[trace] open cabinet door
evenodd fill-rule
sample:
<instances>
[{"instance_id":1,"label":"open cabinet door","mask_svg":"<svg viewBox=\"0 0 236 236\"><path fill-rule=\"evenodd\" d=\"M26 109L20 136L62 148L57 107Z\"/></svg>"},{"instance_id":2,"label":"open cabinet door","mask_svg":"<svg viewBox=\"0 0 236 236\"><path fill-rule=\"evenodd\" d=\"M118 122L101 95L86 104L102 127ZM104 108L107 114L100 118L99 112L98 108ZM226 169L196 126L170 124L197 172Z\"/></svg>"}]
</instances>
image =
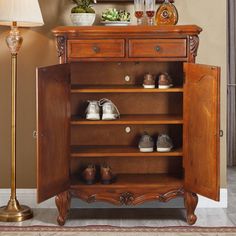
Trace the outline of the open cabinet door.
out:
<instances>
[{"instance_id":1,"label":"open cabinet door","mask_svg":"<svg viewBox=\"0 0 236 236\"><path fill-rule=\"evenodd\" d=\"M38 203L48 199L68 189L69 187L69 154L70 130L69 126L70 118L70 69L68 64L61 64L42 68L38 68L37 73L37 150L37 189Z\"/></svg>"},{"instance_id":2,"label":"open cabinet door","mask_svg":"<svg viewBox=\"0 0 236 236\"><path fill-rule=\"evenodd\" d=\"M184 94L184 157L185 179L185 190L187 191L196 193L215 200L219 200L219 162L220 164L219 155L219 110L220 102L219 104L220 76L220 68L216 67L203 65L186 63L184 66L185 75Z\"/></svg>"}]
</instances>

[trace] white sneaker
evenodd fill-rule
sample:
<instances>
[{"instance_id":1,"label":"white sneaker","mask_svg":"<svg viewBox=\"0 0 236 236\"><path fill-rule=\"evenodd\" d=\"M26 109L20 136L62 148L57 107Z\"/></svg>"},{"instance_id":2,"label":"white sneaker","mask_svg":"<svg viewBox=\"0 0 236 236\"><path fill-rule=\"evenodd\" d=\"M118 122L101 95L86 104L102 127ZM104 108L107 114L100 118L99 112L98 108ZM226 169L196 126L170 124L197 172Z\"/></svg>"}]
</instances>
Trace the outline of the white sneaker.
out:
<instances>
[{"instance_id":1,"label":"white sneaker","mask_svg":"<svg viewBox=\"0 0 236 236\"><path fill-rule=\"evenodd\" d=\"M102 99L98 102L99 106L103 107L102 108L102 120L114 120L120 117L120 114L118 109L112 101L108 99L104 98Z\"/></svg>"},{"instance_id":2,"label":"white sneaker","mask_svg":"<svg viewBox=\"0 0 236 236\"><path fill-rule=\"evenodd\" d=\"M99 101L87 101L89 102L88 106L86 110L86 119L91 120L100 120L100 108L98 102Z\"/></svg>"}]
</instances>

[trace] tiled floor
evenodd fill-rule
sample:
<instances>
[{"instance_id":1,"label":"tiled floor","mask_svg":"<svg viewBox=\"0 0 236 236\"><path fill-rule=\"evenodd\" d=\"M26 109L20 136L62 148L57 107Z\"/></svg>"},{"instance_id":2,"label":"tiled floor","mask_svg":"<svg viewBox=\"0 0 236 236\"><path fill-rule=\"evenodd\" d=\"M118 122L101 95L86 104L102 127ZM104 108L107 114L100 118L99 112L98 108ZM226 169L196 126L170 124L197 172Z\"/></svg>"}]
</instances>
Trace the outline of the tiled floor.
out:
<instances>
[{"instance_id":1,"label":"tiled floor","mask_svg":"<svg viewBox=\"0 0 236 236\"><path fill-rule=\"evenodd\" d=\"M139 226L150 226L154 227L175 226L186 226L185 215L184 217L185 211L180 209L134 209L136 210L122 209L109 210L105 209L91 209L87 210L83 209L84 210L76 210L71 212L70 217L67 221L66 226L74 226L97 225L128 226L126 227ZM219 226L236 226L236 168L232 169L228 169L228 198L229 200L228 209L197 209L196 212L198 220L195 226L206 226L210 227ZM34 209L34 219L19 223L0 223L0 225L15 225L19 226L40 225L57 225L56 221L57 213L57 209Z\"/></svg>"}]
</instances>

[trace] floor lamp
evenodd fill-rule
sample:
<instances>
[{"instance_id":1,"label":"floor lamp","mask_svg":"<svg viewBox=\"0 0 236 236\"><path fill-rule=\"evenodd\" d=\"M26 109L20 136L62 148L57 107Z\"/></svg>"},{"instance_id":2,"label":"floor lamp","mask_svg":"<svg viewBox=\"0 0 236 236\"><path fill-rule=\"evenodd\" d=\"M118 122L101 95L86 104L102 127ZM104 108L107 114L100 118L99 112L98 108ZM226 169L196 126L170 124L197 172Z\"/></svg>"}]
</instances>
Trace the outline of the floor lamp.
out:
<instances>
[{"instance_id":1,"label":"floor lamp","mask_svg":"<svg viewBox=\"0 0 236 236\"><path fill-rule=\"evenodd\" d=\"M20 34L18 27L29 27L40 26L44 24L39 5L38 0L0 0L0 25L11 26L11 30L9 34L6 38L6 42L11 54L11 193L9 201L7 205L0 208L0 221L9 222L16 222L21 221L32 218L33 214L32 210L28 206L20 205L17 199L16 194L16 119L17 115L16 108L17 80L17 55L23 42L23 38Z\"/></svg>"}]
</instances>

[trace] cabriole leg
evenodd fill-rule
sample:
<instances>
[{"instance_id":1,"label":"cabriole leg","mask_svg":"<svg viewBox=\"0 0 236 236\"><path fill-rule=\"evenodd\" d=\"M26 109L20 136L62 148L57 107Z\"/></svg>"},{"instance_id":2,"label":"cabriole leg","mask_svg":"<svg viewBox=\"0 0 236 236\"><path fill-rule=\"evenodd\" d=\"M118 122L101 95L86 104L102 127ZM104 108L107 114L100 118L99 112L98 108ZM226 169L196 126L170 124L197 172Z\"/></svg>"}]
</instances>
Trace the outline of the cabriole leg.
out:
<instances>
[{"instance_id":1,"label":"cabriole leg","mask_svg":"<svg viewBox=\"0 0 236 236\"><path fill-rule=\"evenodd\" d=\"M59 214L57 220L58 224L61 226L63 226L64 225L67 218L70 207L71 196L69 192L70 191L66 191L61 193L56 196L55 201Z\"/></svg>"},{"instance_id":2,"label":"cabriole leg","mask_svg":"<svg viewBox=\"0 0 236 236\"><path fill-rule=\"evenodd\" d=\"M185 192L184 200L185 206L187 213L187 217L186 215L187 221L187 223L190 225L196 224L195 223L197 219L197 217L194 213L197 206L198 201L198 197L197 194L189 192Z\"/></svg>"}]
</instances>

